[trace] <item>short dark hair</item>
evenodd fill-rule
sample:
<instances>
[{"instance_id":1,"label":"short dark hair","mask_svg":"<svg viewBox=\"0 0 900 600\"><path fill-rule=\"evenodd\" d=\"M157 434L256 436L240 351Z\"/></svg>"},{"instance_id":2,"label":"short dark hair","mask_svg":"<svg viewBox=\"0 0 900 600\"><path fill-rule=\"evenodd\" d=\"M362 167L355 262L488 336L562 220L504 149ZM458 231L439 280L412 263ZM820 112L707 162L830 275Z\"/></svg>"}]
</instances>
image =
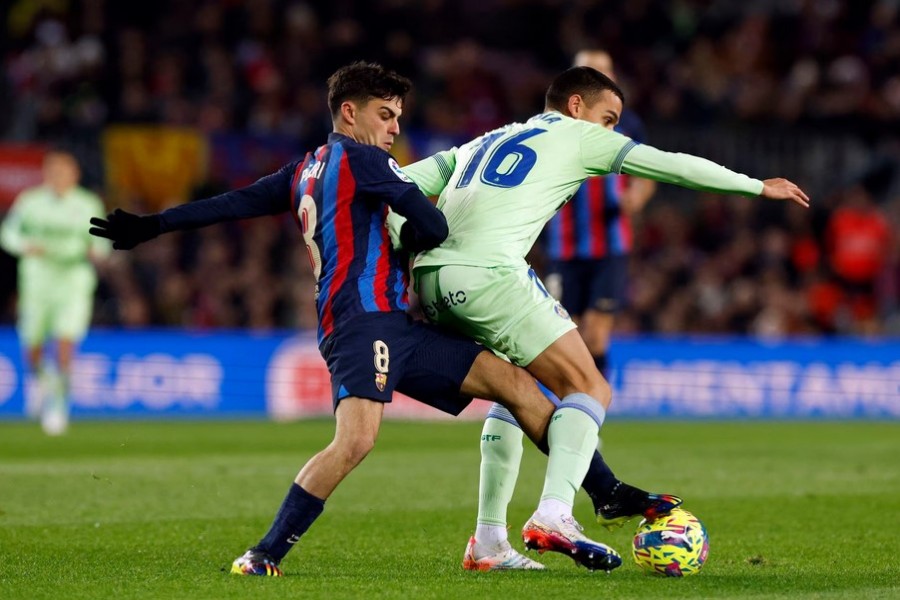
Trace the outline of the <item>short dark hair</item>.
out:
<instances>
[{"instance_id":1,"label":"short dark hair","mask_svg":"<svg viewBox=\"0 0 900 600\"><path fill-rule=\"evenodd\" d=\"M337 116L342 103L349 100L364 103L373 98L390 99L398 96L402 101L413 86L409 79L383 67L379 64L358 61L339 69L328 78L328 104L333 116Z\"/></svg>"},{"instance_id":2,"label":"short dark hair","mask_svg":"<svg viewBox=\"0 0 900 600\"><path fill-rule=\"evenodd\" d=\"M548 88L545 98L545 107L564 112L570 97L575 94L581 95L587 103L594 104L602 92L608 90L614 93L624 103L624 94L617 84L607 76L590 67L581 66L570 68L556 77Z\"/></svg>"}]
</instances>

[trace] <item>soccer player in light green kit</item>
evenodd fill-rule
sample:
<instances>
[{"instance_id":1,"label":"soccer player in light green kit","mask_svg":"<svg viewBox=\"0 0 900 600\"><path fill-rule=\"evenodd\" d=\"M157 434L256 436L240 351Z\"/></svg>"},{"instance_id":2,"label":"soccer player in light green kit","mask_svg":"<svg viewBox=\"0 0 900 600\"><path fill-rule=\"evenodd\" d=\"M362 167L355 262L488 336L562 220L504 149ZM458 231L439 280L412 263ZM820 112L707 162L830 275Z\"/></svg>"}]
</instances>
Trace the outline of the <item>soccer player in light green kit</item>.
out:
<instances>
[{"instance_id":1,"label":"soccer player in light green kit","mask_svg":"<svg viewBox=\"0 0 900 600\"><path fill-rule=\"evenodd\" d=\"M524 123L514 123L486 134L458 148L435 155L403 169L427 195L439 195L438 206L447 217L450 233L443 245L415 257L414 274L421 303L429 320L455 328L524 367L561 399L549 428L550 439L564 440L565 451L552 455L539 506L522 531L527 548L563 552L579 562L580 547L596 543L586 538L572 516L573 501L597 447L597 437L611 399L611 391L564 309L550 296L524 259L547 221L569 200L583 181L590 176L623 173L700 190L787 200L808 208L808 197L795 184L783 179L756 180L692 155L670 153L637 143L613 131L623 109L623 95L614 82L594 69L576 66L558 76L547 91L545 111ZM522 434L503 407L493 407L482 434L482 464L477 529L465 552L465 569L536 568L512 556L506 529L506 510L518 473Z\"/></svg>"},{"instance_id":2,"label":"soccer player in light green kit","mask_svg":"<svg viewBox=\"0 0 900 600\"><path fill-rule=\"evenodd\" d=\"M17 197L0 229L0 246L18 259L18 327L20 339L26 350L26 358L30 372L37 377L39 407L26 407L27 413L40 411L43 430L51 436L64 433L68 425L68 391L73 355L77 345L86 333L90 322L97 279L93 262L107 255L111 249L108 241L89 235L87 229L90 218L105 215L104 205L98 196L79 186L80 171L76 158L69 153L54 151L46 155L43 166L44 184L25 190ZM49 338L55 340L58 371L48 367L44 357L44 345Z\"/></svg>"}]
</instances>

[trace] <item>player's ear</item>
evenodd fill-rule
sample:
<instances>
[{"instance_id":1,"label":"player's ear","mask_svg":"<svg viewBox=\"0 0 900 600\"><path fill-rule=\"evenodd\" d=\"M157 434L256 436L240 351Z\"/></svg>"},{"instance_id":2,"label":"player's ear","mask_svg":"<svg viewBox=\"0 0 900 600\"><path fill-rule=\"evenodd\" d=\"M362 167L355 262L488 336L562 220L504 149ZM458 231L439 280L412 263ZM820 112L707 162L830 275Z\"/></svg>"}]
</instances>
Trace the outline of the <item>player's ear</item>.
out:
<instances>
[{"instance_id":1,"label":"player's ear","mask_svg":"<svg viewBox=\"0 0 900 600\"><path fill-rule=\"evenodd\" d=\"M584 107L584 101L581 95L577 94L574 94L569 97L567 104L567 111L569 116L573 118L578 119Z\"/></svg>"},{"instance_id":2,"label":"player's ear","mask_svg":"<svg viewBox=\"0 0 900 600\"><path fill-rule=\"evenodd\" d=\"M357 112L357 108L353 102L349 101L344 101L340 107L340 114L344 121L351 125L355 123L355 119Z\"/></svg>"}]
</instances>

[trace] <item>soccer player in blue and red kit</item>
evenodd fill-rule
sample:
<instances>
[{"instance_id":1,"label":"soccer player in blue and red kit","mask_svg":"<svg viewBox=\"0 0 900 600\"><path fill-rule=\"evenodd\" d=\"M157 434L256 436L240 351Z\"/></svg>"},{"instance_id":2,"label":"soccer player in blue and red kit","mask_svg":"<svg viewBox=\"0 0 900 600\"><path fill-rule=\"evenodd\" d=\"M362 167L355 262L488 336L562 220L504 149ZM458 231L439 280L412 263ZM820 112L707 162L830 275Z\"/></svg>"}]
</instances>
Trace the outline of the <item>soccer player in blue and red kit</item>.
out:
<instances>
[{"instance_id":1,"label":"soccer player in blue and red kit","mask_svg":"<svg viewBox=\"0 0 900 600\"><path fill-rule=\"evenodd\" d=\"M326 498L373 447L379 431L384 405L396 390L456 416L475 397L496 400L510 410L532 440L552 456L566 456L555 441L547 441L547 429L554 410L528 373L503 361L473 341L430 324L414 321L407 315L407 254L394 250L384 221L389 208L408 219L399 232L406 250L423 251L438 246L448 235L446 219L405 175L388 152L398 131L403 99L412 84L406 79L375 64L356 63L338 70L328 81L329 103L335 126L328 143L246 188L142 217L119 210L102 219L92 219L92 234L111 239L115 249L129 249L164 232L189 229L230 220L292 212L297 219L317 279L318 345L331 373L336 425L334 440L306 463L295 479L270 528L262 540L233 562L232 573L244 575L282 575L278 564L322 512ZM620 557L608 546L584 539L581 548L588 568L609 570L622 564ZM543 568L509 548L507 568Z\"/></svg>"}]
</instances>

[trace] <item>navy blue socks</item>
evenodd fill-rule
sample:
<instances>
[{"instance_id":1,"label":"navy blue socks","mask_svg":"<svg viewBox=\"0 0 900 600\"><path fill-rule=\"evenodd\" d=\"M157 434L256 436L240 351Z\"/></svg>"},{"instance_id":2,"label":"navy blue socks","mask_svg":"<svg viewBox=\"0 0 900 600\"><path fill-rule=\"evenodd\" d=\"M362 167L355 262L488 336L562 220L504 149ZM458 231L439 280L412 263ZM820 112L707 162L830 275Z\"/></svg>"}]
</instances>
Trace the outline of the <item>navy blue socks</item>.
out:
<instances>
[{"instance_id":1,"label":"navy blue socks","mask_svg":"<svg viewBox=\"0 0 900 600\"><path fill-rule=\"evenodd\" d=\"M609 502L612 492L619 480L615 476L598 451L596 451L592 459L587 473L582 484L583 489L587 492L596 508Z\"/></svg>"},{"instance_id":2,"label":"navy blue socks","mask_svg":"<svg viewBox=\"0 0 900 600\"><path fill-rule=\"evenodd\" d=\"M275 561L280 562L292 547L308 529L324 509L324 501L310 494L297 484L293 483L280 508L269 530L259 543L253 550L260 550L270 555Z\"/></svg>"}]
</instances>

